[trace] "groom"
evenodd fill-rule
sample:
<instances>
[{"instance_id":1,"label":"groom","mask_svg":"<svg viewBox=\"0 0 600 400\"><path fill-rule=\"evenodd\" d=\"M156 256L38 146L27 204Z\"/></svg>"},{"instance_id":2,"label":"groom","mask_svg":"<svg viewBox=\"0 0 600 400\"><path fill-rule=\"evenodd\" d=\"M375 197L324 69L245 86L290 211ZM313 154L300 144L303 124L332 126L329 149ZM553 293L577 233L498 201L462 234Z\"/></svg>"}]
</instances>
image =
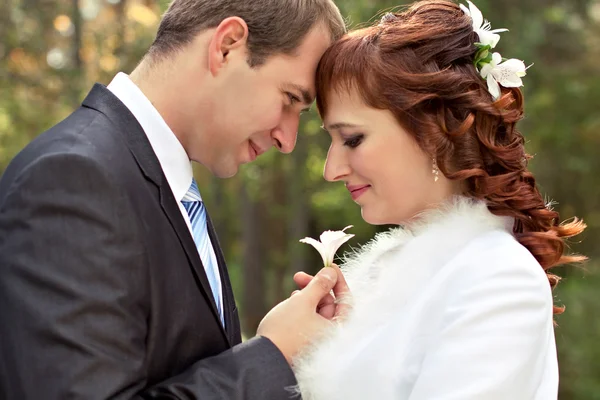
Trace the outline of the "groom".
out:
<instances>
[{"instance_id":1,"label":"groom","mask_svg":"<svg viewBox=\"0 0 600 400\"><path fill-rule=\"evenodd\" d=\"M328 321L314 311L329 292L343 289L343 282L323 271L307 287L272 310L262 322L256 337L241 344L239 320L224 259L199 188L193 179L190 159L202 164L218 177L233 177L240 164L252 161L272 146L287 154L294 149L300 112L314 100L314 71L324 50L345 31L343 21L332 0L175 0L163 17L155 41L132 75L118 74L108 87L95 85L79 109L28 145L11 163L0 180L0 399L281 399L290 396L285 388L296 383L288 362Z\"/></svg>"}]
</instances>

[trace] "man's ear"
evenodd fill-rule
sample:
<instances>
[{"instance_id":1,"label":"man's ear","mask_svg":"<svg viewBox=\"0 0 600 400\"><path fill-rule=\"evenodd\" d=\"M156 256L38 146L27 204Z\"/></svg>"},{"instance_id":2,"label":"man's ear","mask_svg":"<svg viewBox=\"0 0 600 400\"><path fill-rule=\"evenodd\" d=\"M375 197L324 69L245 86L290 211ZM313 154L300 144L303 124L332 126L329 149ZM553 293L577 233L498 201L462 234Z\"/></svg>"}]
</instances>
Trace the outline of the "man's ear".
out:
<instances>
[{"instance_id":1,"label":"man's ear","mask_svg":"<svg viewBox=\"0 0 600 400\"><path fill-rule=\"evenodd\" d=\"M208 59L210 72L214 75L218 74L219 70L223 68L232 57L232 52L239 52L243 53L243 58L246 59L246 55L248 38L248 27L245 21L238 17L230 17L223 20L216 28L208 47Z\"/></svg>"}]
</instances>

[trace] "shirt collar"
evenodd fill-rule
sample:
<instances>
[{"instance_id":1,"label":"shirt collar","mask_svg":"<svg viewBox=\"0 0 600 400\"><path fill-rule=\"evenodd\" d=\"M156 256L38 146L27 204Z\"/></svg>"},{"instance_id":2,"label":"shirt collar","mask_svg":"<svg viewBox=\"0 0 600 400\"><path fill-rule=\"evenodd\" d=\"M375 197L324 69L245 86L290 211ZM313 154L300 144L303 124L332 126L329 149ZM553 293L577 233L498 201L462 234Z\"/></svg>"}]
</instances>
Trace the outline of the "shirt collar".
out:
<instances>
[{"instance_id":1,"label":"shirt collar","mask_svg":"<svg viewBox=\"0 0 600 400\"><path fill-rule=\"evenodd\" d=\"M170 187L176 200L180 202L192 184L193 172L190 159L176 136L150 101L133 81L125 73L119 72L107 87L130 111L140 124L147 136L153 150L156 155Z\"/></svg>"}]
</instances>

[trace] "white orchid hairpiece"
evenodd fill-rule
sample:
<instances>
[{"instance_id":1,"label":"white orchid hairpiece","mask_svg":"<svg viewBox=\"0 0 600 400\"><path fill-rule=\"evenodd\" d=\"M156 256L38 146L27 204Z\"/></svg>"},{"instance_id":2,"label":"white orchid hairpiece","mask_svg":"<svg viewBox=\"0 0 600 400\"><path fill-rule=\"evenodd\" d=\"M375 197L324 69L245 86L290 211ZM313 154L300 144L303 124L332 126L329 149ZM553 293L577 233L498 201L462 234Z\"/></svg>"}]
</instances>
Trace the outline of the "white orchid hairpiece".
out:
<instances>
[{"instance_id":1,"label":"white orchid hairpiece","mask_svg":"<svg viewBox=\"0 0 600 400\"><path fill-rule=\"evenodd\" d=\"M501 93L499 84L505 87L519 87L523 86L522 77L526 75L526 67L523 61L515 59L503 60L500 54L496 52L492 54L492 60L481 67L480 74L487 82L488 89L494 98L495 99L499 98Z\"/></svg>"},{"instance_id":2,"label":"white orchid hairpiece","mask_svg":"<svg viewBox=\"0 0 600 400\"><path fill-rule=\"evenodd\" d=\"M488 45L492 48L495 48L500 39L499 33L509 31L505 28L491 30L491 23L484 19L481 12L471 1L467 0L469 8L461 4L460 7L464 13L470 16L473 22L473 29L478 36L480 41L479 43L485 46Z\"/></svg>"},{"instance_id":3,"label":"white orchid hairpiece","mask_svg":"<svg viewBox=\"0 0 600 400\"><path fill-rule=\"evenodd\" d=\"M348 234L344 231L354 226L350 225L339 231L332 231L328 230L323 232L320 236L320 241L314 239L309 237L300 240L300 242L312 245L321 255L325 267L331 266L336 252L340 246L356 235L352 234Z\"/></svg>"},{"instance_id":4,"label":"white orchid hairpiece","mask_svg":"<svg viewBox=\"0 0 600 400\"><path fill-rule=\"evenodd\" d=\"M473 24L473 29L479 38L479 42L475 43L478 50L474 58L474 65L480 74L487 82L488 90L496 101L501 95L500 85L507 87L519 87L523 86L522 77L526 76L526 68L523 61L516 59L503 59L499 53L490 51L498 44L500 37L499 33L504 32L509 30L503 28L491 30L491 25L488 21L484 19L481 12L471 1L467 0L469 8L461 4L460 7L464 13L471 17Z\"/></svg>"}]
</instances>

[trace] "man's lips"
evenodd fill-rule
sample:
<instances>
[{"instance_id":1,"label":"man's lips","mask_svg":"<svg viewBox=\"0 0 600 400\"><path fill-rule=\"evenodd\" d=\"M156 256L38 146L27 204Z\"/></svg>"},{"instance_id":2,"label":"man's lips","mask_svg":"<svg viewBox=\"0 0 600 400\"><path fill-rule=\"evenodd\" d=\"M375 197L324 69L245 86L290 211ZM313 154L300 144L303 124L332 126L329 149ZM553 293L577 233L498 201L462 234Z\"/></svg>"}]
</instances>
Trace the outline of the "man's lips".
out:
<instances>
[{"instance_id":1,"label":"man's lips","mask_svg":"<svg viewBox=\"0 0 600 400\"><path fill-rule=\"evenodd\" d=\"M257 160L255 159L266 151L264 150L255 143L253 141L249 140L250 148L250 157L251 161Z\"/></svg>"}]
</instances>

